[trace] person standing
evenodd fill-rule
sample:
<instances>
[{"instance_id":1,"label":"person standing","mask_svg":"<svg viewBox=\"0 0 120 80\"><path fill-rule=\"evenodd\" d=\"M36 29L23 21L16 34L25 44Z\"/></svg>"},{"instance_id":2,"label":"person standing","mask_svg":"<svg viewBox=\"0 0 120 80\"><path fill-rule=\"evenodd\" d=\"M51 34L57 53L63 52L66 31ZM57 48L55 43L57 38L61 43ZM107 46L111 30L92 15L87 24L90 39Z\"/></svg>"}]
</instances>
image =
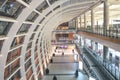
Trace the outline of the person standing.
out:
<instances>
[{"instance_id":1,"label":"person standing","mask_svg":"<svg viewBox=\"0 0 120 80\"><path fill-rule=\"evenodd\" d=\"M64 56L64 52L62 52L63 57Z\"/></svg>"}]
</instances>

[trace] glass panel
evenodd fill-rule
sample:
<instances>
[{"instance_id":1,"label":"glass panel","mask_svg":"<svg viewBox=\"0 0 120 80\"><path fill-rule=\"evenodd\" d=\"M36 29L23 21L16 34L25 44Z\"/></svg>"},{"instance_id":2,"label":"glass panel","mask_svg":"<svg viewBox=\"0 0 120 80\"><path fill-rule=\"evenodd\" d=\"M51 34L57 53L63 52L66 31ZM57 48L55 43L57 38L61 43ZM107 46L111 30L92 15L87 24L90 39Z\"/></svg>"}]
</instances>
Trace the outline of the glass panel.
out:
<instances>
[{"instance_id":1,"label":"glass panel","mask_svg":"<svg viewBox=\"0 0 120 80\"><path fill-rule=\"evenodd\" d=\"M33 75L31 79L31 80L35 80L34 75Z\"/></svg>"},{"instance_id":2,"label":"glass panel","mask_svg":"<svg viewBox=\"0 0 120 80\"><path fill-rule=\"evenodd\" d=\"M19 49L16 49L8 53L6 64L7 64L14 60L19 56L20 56L21 50L21 48L17 48Z\"/></svg>"},{"instance_id":3,"label":"glass panel","mask_svg":"<svg viewBox=\"0 0 120 80\"><path fill-rule=\"evenodd\" d=\"M38 74L40 70L40 66L38 66L37 69L37 74Z\"/></svg>"},{"instance_id":4,"label":"glass panel","mask_svg":"<svg viewBox=\"0 0 120 80\"><path fill-rule=\"evenodd\" d=\"M24 6L16 1L17 0L8 0L0 9L0 15L5 16L17 18L17 17L22 11L25 7L26 6Z\"/></svg>"},{"instance_id":5,"label":"glass panel","mask_svg":"<svg viewBox=\"0 0 120 80\"><path fill-rule=\"evenodd\" d=\"M33 72L32 67L30 69L26 74L26 80L30 80L29 79L31 76Z\"/></svg>"},{"instance_id":6,"label":"glass panel","mask_svg":"<svg viewBox=\"0 0 120 80\"><path fill-rule=\"evenodd\" d=\"M27 47L27 50L31 48L32 44L32 42L30 42Z\"/></svg>"},{"instance_id":7,"label":"glass panel","mask_svg":"<svg viewBox=\"0 0 120 80\"><path fill-rule=\"evenodd\" d=\"M34 30L35 31L37 31L39 27L39 26L38 24Z\"/></svg>"},{"instance_id":8,"label":"glass panel","mask_svg":"<svg viewBox=\"0 0 120 80\"><path fill-rule=\"evenodd\" d=\"M57 1L59 0L49 0L50 4L52 4L56 2Z\"/></svg>"},{"instance_id":9,"label":"glass panel","mask_svg":"<svg viewBox=\"0 0 120 80\"><path fill-rule=\"evenodd\" d=\"M33 33L30 38L29 40L33 40L33 39L35 35L35 33Z\"/></svg>"},{"instance_id":10,"label":"glass panel","mask_svg":"<svg viewBox=\"0 0 120 80\"><path fill-rule=\"evenodd\" d=\"M40 42L40 48L42 46L42 42Z\"/></svg>"},{"instance_id":11,"label":"glass panel","mask_svg":"<svg viewBox=\"0 0 120 80\"><path fill-rule=\"evenodd\" d=\"M42 32L39 32L38 37L39 39L39 37L41 33Z\"/></svg>"},{"instance_id":12,"label":"glass panel","mask_svg":"<svg viewBox=\"0 0 120 80\"><path fill-rule=\"evenodd\" d=\"M24 22L17 33L27 33L31 25L32 24L24 24Z\"/></svg>"},{"instance_id":13,"label":"glass panel","mask_svg":"<svg viewBox=\"0 0 120 80\"><path fill-rule=\"evenodd\" d=\"M25 20L34 22L35 20L39 15L39 14L33 11L27 18L27 19Z\"/></svg>"},{"instance_id":14,"label":"glass panel","mask_svg":"<svg viewBox=\"0 0 120 80\"><path fill-rule=\"evenodd\" d=\"M0 53L1 51L4 40L0 40Z\"/></svg>"},{"instance_id":15,"label":"glass panel","mask_svg":"<svg viewBox=\"0 0 120 80\"><path fill-rule=\"evenodd\" d=\"M24 37L26 36L17 36L19 37L15 37L12 43L11 48L15 47L19 45L23 44L24 40Z\"/></svg>"},{"instance_id":16,"label":"glass panel","mask_svg":"<svg viewBox=\"0 0 120 80\"><path fill-rule=\"evenodd\" d=\"M53 12L51 10L49 13L44 16L47 16L51 13Z\"/></svg>"},{"instance_id":17,"label":"glass panel","mask_svg":"<svg viewBox=\"0 0 120 80\"><path fill-rule=\"evenodd\" d=\"M25 64L25 71L27 71L27 70L31 65L31 59L29 59Z\"/></svg>"},{"instance_id":18,"label":"glass panel","mask_svg":"<svg viewBox=\"0 0 120 80\"><path fill-rule=\"evenodd\" d=\"M49 7L46 1L43 2L35 9L42 13L43 11L44 10Z\"/></svg>"},{"instance_id":19,"label":"glass panel","mask_svg":"<svg viewBox=\"0 0 120 80\"><path fill-rule=\"evenodd\" d=\"M32 0L22 0L28 4L30 4Z\"/></svg>"},{"instance_id":20,"label":"glass panel","mask_svg":"<svg viewBox=\"0 0 120 80\"><path fill-rule=\"evenodd\" d=\"M8 22L0 21L0 35L5 35L6 36L11 27L13 23Z\"/></svg>"},{"instance_id":21,"label":"glass panel","mask_svg":"<svg viewBox=\"0 0 120 80\"><path fill-rule=\"evenodd\" d=\"M52 10L54 11L58 9L59 7L60 9L60 5L56 7Z\"/></svg>"},{"instance_id":22,"label":"glass panel","mask_svg":"<svg viewBox=\"0 0 120 80\"><path fill-rule=\"evenodd\" d=\"M38 53L36 52L34 56L34 60L35 59L38 57Z\"/></svg>"},{"instance_id":23,"label":"glass panel","mask_svg":"<svg viewBox=\"0 0 120 80\"><path fill-rule=\"evenodd\" d=\"M21 76L20 70L19 70L8 80L20 80Z\"/></svg>"},{"instance_id":24,"label":"glass panel","mask_svg":"<svg viewBox=\"0 0 120 80\"><path fill-rule=\"evenodd\" d=\"M36 44L34 51L35 53L37 50L37 46Z\"/></svg>"},{"instance_id":25,"label":"glass panel","mask_svg":"<svg viewBox=\"0 0 120 80\"><path fill-rule=\"evenodd\" d=\"M11 64L11 73L12 73L19 68L20 64L20 59L19 59L15 61Z\"/></svg>"},{"instance_id":26,"label":"glass panel","mask_svg":"<svg viewBox=\"0 0 120 80\"><path fill-rule=\"evenodd\" d=\"M37 60L35 62L36 68L39 63L38 59L38 57Z\"/></svg>"},{"instance_id":27,"label":"glass panel","mask_svg":"<svg viewBox=\"0 0 120 80\"><path fill-rule=\"evenodd\" d=\"M37 39L35 44L37 44L38 43L38 39Z\"/></svg>"},{"instance_id":28,"label":"glass panel","mask_svg":"<svg viewBox=\"0 0 120 80\"><path fill-rule=\"evenodd\" d=\"M11 64L5 68L4 77L5 80L17 70L20 66L20 59L19 59L15 61Z\"/></svg>"},{"instance_id":29,"label":"glass panel","mask_svg":"<svg viewBox=\"0 0 120 80\"><path fill-rule=\"evenodd\" d=\"M41 71L38 76L38 80L41 80L42 78Z\"/></svg>"},{"instance_id":30,"label":"glass panel","mask_svg":"<svg viewBox=\"0 0 120 80\"><path fill-rule=\"evenodd\" d=\"M41 32L43 30L44 26L41 28Z\"/></svg>"},{"instance_id":31,"label":"glass panel","mask_svg":"<svg viewBox=\"0 0 120 80\"><path fill-rule=\"evenodd\" d=\"M0 0L0 8L5 4L7 0Z\"/></svg>"},{"instance_id":32,"label":"glass panel","mask_svg":"<svg viewBox=\"0 0 120 80\"><path fill-rule=\"evenodd\" d=\"M31 55L31 50L29 50L25 55L25 62Z\"/></svg>"},{"instance_id":33,"label":"glass panel","mask_svg":"<svg viewBox=\"0 0 120 80\"><path fill-rule=\"evenodd\" d=\"M43 17L39 23L40 23L40 24L44 21L45 17L44 18Z\"/></svg>"}]
</instances>

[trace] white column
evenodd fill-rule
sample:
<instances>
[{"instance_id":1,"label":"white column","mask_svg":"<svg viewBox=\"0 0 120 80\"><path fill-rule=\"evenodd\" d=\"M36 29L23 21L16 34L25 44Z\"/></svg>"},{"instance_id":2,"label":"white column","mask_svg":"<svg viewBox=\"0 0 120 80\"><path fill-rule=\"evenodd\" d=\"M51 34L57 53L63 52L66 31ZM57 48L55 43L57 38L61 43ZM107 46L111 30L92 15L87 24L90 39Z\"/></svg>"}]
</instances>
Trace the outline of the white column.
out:
<instances>
[{"instance_id":1,"label":"white column","mask_svg":"<svg viewBox=\"0 0 120 80\"><path fill-rule=\"evenodd\" d=\"M109 7L108 0L105 0L104 3L104 24L103 28L104 26L103 33L106 37L107 33L107 29L109 29Z\"/></svg>"},{"instance_id":2,"label":"white column","mask_svg":"<svg viewBox=\"0 0 120 80\"><path fill-rule=\"evenodd\" d=\"M80 30L82 26L82 24L81 15L80 17Z\"/></svg>"},{"instance_id":3,"label":"white column","mask_svg":"<svg viewBox=\"0 0 120 80\"><path fill-rule=\"evenodd\" d=\"M87 29L86 18L86 13L84 13L84 29L86 30Z\"/></svg>"},{"instance_id":4,"label":"white column","mask_svg":"<svg viewBox=\"0 0 120 80\"><path fill-rule=\"evenodd\" d=\"M91 9L91 32L95 33L94 32L94 23L95 25L94 18L94 11L95 10Z\"/></svg>"},{"instance_id":5,"label":"white column","mask_svg":"<svg viewBox=\"0 0 120 80\"><path fill-rule=\"evenodd\" d=\"M77 17L77 27L79 31L80 28L80 17Z\"/></svg>"}]
</instances>

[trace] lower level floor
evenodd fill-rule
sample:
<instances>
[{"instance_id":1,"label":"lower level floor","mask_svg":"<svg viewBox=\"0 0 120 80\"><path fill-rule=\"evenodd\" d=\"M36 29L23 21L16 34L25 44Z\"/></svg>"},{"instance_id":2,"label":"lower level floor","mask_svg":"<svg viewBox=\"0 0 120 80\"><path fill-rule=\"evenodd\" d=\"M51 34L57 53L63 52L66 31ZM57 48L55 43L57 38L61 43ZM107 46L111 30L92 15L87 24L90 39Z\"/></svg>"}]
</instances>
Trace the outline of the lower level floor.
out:
<instances>
[{"instance_id":1,"label":"lower level floor","mask_svg":"<svg viewBox=\"0 0 120 80\"><path fill-rule=\"evenodd\" d=\"M78 73L78 77L75 77L75 73L77 69L78 71L79 67L78 61L77 58L79 57L75 56L75 55L79 54L75 51L74 50L74 54L71 49L67 49L61 50L63 49L59 49L55 52L55 56L52 57L52 61L53 60L48 66L49 72L49 74L44 75L42 79L43 80L54 80L53 77L56 76L57 78L57 80L88 80L88 77L87 76L83 71L79 70ZM63 53L65 54L62 54Z\"/></svg>"}]
</instances>

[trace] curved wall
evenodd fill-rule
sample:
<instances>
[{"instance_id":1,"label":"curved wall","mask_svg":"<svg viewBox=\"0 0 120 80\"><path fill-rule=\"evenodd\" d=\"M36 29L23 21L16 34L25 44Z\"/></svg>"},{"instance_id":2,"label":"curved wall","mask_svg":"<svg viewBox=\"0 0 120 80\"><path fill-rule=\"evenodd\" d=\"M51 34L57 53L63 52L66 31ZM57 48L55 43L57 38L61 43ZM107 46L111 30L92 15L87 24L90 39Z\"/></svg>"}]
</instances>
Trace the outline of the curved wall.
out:
<instances>
[{"instance_id":1,"label":"curved wall","mask_svg":"<svg viewBox=\"0 0 120 80\"><path fill-rule=\"evenodd\" d=\"M23 80L38 80L43 74L44 76L44 70L49 62L49 60L51 57L52 50L51 45L51 41L50 43L51 37L51 33L58 25L62 23L67 22L78 16L95 4L100 1L98 0L62 0L56 1L52 4L50 4L49 0L32 0L30 4L28 4L21 0L16 0L16 1L25 6L25 7L18 17L16 19L7 17L7 20L6 17L1 15L0 18L1 21L10 22L12 22L13 23L6 37L1 38L1 40L4 40L3 45L1 50L0 63L0 72L1 70L0 76L0 80L6 80L10 79L11 80L16 78ZM42 13L36 10L36 8L44 1L46 1L48 5L48 8L44 9ZM30 27L27 32L23 32L19 34L18 33L18 32L23 24L30 25L29 27ZM34 10L34 13L38 14L37 18L33 21L26 21L26 20L28 17ZM35 30L36 26L39 26L36 31ZM15 46L13 47L10 46L14 43ZM21 48L20 51L16 50L20 48ZM56 7L60 5L60 7ZM8 60L10 57L10 61ZM51 13L48 12L52 11L51 12ZM43 18L43 21L40 21L42 20ZM27 26L26 30L28 28ZM37 54L37 58L36 56ZM27 66L27 70L26 68Z\"/></svg>"}]
</instances>

